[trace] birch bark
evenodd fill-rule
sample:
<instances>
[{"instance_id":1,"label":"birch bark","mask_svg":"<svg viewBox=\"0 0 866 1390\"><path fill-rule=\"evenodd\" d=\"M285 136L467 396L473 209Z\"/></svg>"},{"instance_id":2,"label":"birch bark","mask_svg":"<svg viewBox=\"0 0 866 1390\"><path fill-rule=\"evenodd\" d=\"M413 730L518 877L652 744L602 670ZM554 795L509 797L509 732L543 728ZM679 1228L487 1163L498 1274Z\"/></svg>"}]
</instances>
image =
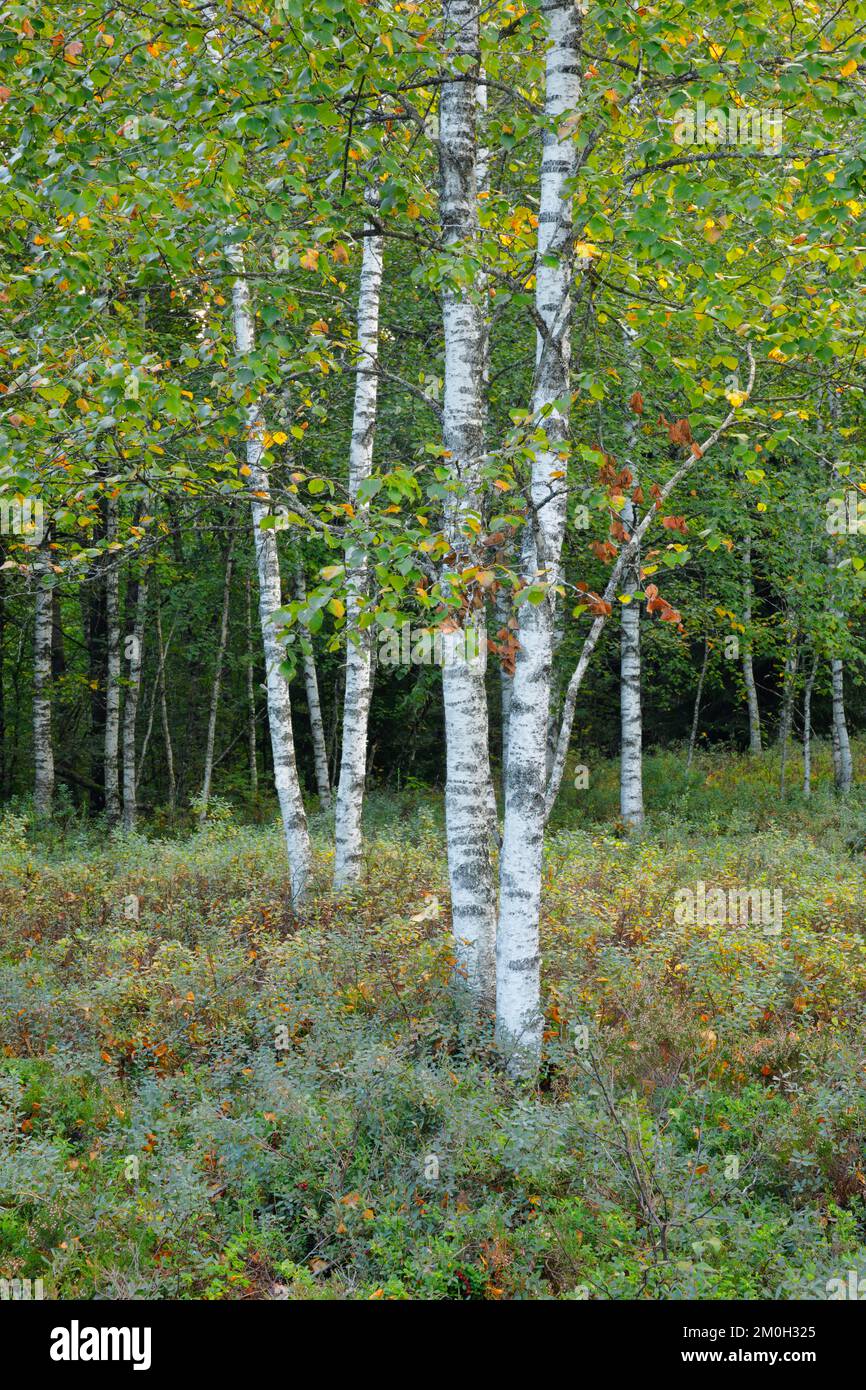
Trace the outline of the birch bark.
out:
<instances>
[{"instance_id":1,"label":"birch bark","mask_svg":"<svg viewBox=\"0 0 866 1390\"><path fill-rule=\"evenodd\" d=\"M853 779L853 768L844 702L844 667L841 657L833 657L831 661L832 713L832 740L834 771L834 783L837 791L844 795L850 791ZM828 393L828 409L830 420L831 439L836 442L841 407L839 397L831 388ZM828 559L831 575L831 588L836 567L836 557L831 544L828 551ZM835 464L831 460L830 471L834 485L838 483L839 477ZM842 613L834 606L831 614L841 626Z\"/></svg>"},{"instance_id":2,"label":"birch bark","mask_svg":"<svg viewBox=\"0 0 866 1390\"><path fill-rule=\"evenodd\" d=\"M265 660L268 712L275 781L287 851L292 906L301 906L307 891L311 861L311 850L305 809L298 776L293 739L289 685L282 668L283 653L271 615L282 606L281 580L276 530L262 527L261 523L271 510L270 482L264 463L264 425L259 404L255 401L247 409L246 463L250 470L251 510L259 588L259 610ZM233 325L236 353L242 358L253 351L255 344L254 320L242 249L234 242L227 247L227 256L235 274L232 290ZM211 28L204 38L210 55L217 67L223 64L213 42L215 35ZM213 22L213 5L202 10L207 21Z\"/></svg>"},{"instance_id":3,"label":"birch bark","mask_svg":"<svg viewBox=\"0 0 866 1390\"><path fill-rule=\"evenodd\" d=\"M574 0L549 0L542 6L548 28L544 110L549 123L543 140L536 277L536 309L547 330L537 336L533 415L549 408L542 421L549 447L537 450L532 464L532 524L526 527L521 565L526 583L540 580L550 586L541 604L522 603L519 610L518 652L513 683L509 724L503 844L500 862L500 912L497 941L497 1038L510 1057L511 1070L535 1069L540 1058L543 1022L540 1004L539 924L545 806L547 724L550 704L555 609L554 587L558 582L566 512L566 487L558 451L568 432L570 333L570 284L573 266L573 201L578 146L564 122L575 112L580 96L580 17Z\"/></svg>"},{"instance_id":4,"label":"birch bark","mask_svg":"<svg viewBox=\"0 0 866 1390\"><path fill-rule=\"evenodd\" d=\"M368 559L362 547L352 546L347 554L347 639L340 770L336 798L334 887L339 889L359 882L362 864L362 839L361 826L365 785L369 715L373 688L372 639L370 629L362 629L359 622L368 583ZM349 462L350 499L360 519L369 508L358 496L359 487L372 473L378 385L379 313L383 265L383 237L367 234L364 241L358 293L357 330L359 357L355 391Z\"/></svg>"},{"instance_id":5,"label":"birch bark","mask_svg":"<svg viewBox=\"0 0 866 1390\"><path fill-rule=\"evenodd\" d=\"M122 735L123 829L127 831L135 829L137 811L136 792L137 781L136 770L136 722L141 686L143 649L148 586L146 571L129 582L133 592L129 595L133 612L132 628L127 637L128 674L125 693Z\"/></svg>"},{"instance_id":6,"label":"birch bark","mask_svg":"<svg viewBox=\"0 0 866 1390\"><path fill-rule=\"evenodd\" d=\"M485 1004L491 1004L495 986L496 897L490 842L491 787L485 677L486 635L476 613L470 612L443 635L443 688L446 740L446 825L453 930L458 969L473 995ZM443 292L443 321L445 344L445 378L443 398L443 440L456 489L447 511L446 529L454 555L453 570L464 569L472 552L465 523L480 514L483 447L485 326L477 285L457 285L449 278ZM444 246L471 255L478 238L477 169L477 85L479 50L479 13L472 0L444 0L443 31L457 62L469 58L471 65L458 80L446 80L441 87L439 119L440 213Z\"/></svg>"},{"instance_id":7,"label":"birch bark","mask_svg":"<svg viewBox=\"0 0 866 1390\"><path fill-rule=\"evenodd\" d=\"M250 470L251 510L259 587L259 609L265 659L267 700L275 783L287 850L292 905L296 907L302 903L307 891L311 860L311 850L306 815L298 777L293 738L289 685L282 668L284 654L271 616L282 604L280 568L276 532L273 528L262 529L261 523L269 512L271 499L269 479L264 463L263 422L258 404L252 403L247 412L246 462ZM241 358L254 348L254 324L242 253L235 245L228 253L236 273L232 291L233 319L236 350Z\"/></svg>"},{"instance_id":8,"label":"birch bark","mask_svg":"<svg viewBox=\"0 0 866 1390\"><path fill-rule=\"evenodd\" d=\"M836 790L844 795L850 792L853 779L853 766L846 717L844 699L844 669L842 659L834 658L831 664L832 688L832 725L834 760L834 778Z\"/></svg>"},{"instance_id":9,"label":"birch bark","mask_svg":"<svg viewBox=\"0 0 866 1390\"><path fill-rule=\"evenodd\" d=\"M621 609L620 691L621 739L620 784L620 811L623 822L631 828L639 828L643 822L641 664L640 628L641 604L634 596L640 589L641 552L638 547L623 571L623 594L630 599ZM639 386L640 367L634 341L636 335L628 324L624 329L627 371L626 378L629 397ZM632 474L633 486L638 486L638 472L636 462L637 418L629 406L626 429L626 466ZM636 524L636 508L629 489L619 520L630 537Z\"/></svg>"}]
</instances>

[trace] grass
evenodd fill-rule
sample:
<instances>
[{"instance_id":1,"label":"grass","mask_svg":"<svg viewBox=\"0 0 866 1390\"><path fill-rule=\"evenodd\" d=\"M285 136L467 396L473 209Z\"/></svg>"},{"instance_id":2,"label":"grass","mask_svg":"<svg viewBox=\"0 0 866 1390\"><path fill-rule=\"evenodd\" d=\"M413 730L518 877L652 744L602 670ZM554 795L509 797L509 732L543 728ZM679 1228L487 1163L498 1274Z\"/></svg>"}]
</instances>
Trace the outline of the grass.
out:
<instances>
[{"instance_id":1,"label":"grass","mask_svg":"<svg viewBox=\"0 0 866 1390\"><path fill-rule=\"evenodd\" d=\"M365 890L356 897L331 894L328 826L316 821L315 893L302 925L292 920L285 897L284 856L276 825L241 825L219 800L204 831L166 838L107 836L76 822L41 836L8 811L0 829L0 1276L42 1278L48 1297L293 1298L826 1298L828 1280L866 1271L864 854L866 748L857 748L858 789L846 804L829 792L828 750L818 749L816 795L779 798L777 762L704 752L689 775L676 751L646 759L647 829L628 839L616 827L616 763L593 766L589 790L564 795L546 853L543 929L546 1058L537 1087L509 1081L491 1041L490 1020L474 1020L453 988L441 802L425 789L369 798ZM781 888L786 912L778 937L759 926L677 922L677 890L701 880L709 887Z\"/></svg>"}]
</instances>

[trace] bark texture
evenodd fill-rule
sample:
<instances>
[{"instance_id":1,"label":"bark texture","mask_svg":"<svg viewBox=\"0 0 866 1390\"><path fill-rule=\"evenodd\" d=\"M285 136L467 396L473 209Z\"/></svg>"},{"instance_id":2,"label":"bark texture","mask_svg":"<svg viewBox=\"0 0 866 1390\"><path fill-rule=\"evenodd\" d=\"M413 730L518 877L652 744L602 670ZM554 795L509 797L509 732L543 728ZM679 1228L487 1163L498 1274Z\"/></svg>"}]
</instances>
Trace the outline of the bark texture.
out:
<instances>
[{"instance_id":1,"label":"bark texture","mask_svg":"<svg viewBox=\"0 0 866 1390\"><path fill-rule=\"evenodd\" d=\"M272 615L282 604L280 568L276 532L273 528L262 528L261 523L269 513L271 497L268 475L263 463L263 423L258 405L253 402L247 413L246 463L250 470L251 509L259 587L259 611L265 661L268 711L275 783L287 849L292 905L298 908L307 892L311 860L311 850L306 815L298 777L293 738L289 685L282 668L284 656ZM240 251L235 246L229 254L237 274L232 289L233 320L236 350L240 357L254 348L254 329L249 292Z\"/></svg>"},{"instance_id":2,"label":"bark texture","mask_svg":"<svg viewBox=\"0 0 866 1390\"><path fill-rule=\"evenodd\" d=\"M136 765L136 721L141 688L143 652L148 585L146 572L130 582L129 602L132 612L131 630L127 634L128 669L124 703L122 736L123 826L127 832L135 829L137 808L136 793L137 784Z\"/></svg>"},{"instance_id":3,"label":"bark texture","mask_svg":"<svg viewBox=\"0 0 866 1390\"><path fill-rule=\"evenodd\" d=\"M347 607L347 639L340 770L336 798L334 887L342 888L359 882L362 866L362 816L365 785L369 714L373 688L372 642L370 630L362 628L359 621L368 584L368 559L363 547L350 546L346 559L348 588ZM350 498L360 519L366 515L367 507L357 494L360 486L372 473L378 387L379 313L383 265L383 238L372 234L365 236L358 294L357 329L359 359L355 391L349 463Z\"/></svg>"},{"instance_id":4,"label":"bark texture","mask_svg":"<svg viewBox=\"0 0 866 1390\"><path fill-rule=\"evenodd\" d=\"M446 741L446 819L453 930L458 969L477 999L491 1004L495 986L496 899L489 826L491 796L485 669L486 643L478 641L479 619L470 612L443 636L443 688ZM480 479L483 456L485 328L478 283L455 283L450 274L443 290L443 320L445 344L445 376L443 406L443 443L456 487L446 514L446 528L454 555L453 570L461 570L472 553L465 522L481 513ZM445 81L441 89L439 119L440 215L444 245L453 251L455 269L461 252L472 254L478 238L477 167L477 92L479 37L477 8L466 0L445 0L442 21L453 58L470 61L460 80Z\"/></svg>"},{"instance_id":5,"label":"bark texture","mask_svg":"<svg viewBox=\"0 0 866 1390\"><path fill-rule=\"evenodd\" d=\"M573 0L553 0L543 6L549 42L546 58L545 112L549 122L543 141L536 277L536 310L545 327L537 336L533 414L549 409L542 419L549 447L537 450L532 464L532 524L526 527L521 562L524 580L548 585L546 597L539 605L525 602L519 607L518 650L511 700L505 790L504 830L500 866L500 911L497 942L497 1038L508 1054L511 1070L535 1069L540 1058L543 1022L540 1004L539 922L545 811L547 723L549 714L555 618L555 599L566 514L566 493L558 447L568 431L570 335L570 284L573 266L573 197L578 154L571 121L580 97L580 17Z\"/></svg>"}]
</instances>

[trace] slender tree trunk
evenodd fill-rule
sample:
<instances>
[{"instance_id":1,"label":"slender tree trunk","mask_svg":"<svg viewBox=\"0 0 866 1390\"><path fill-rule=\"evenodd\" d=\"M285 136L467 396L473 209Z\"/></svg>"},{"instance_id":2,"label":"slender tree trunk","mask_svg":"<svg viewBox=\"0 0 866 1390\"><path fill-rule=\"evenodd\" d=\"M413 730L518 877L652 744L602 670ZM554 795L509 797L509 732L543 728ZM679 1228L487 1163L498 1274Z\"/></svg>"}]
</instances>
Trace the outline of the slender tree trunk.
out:
<instances>
[{"instance_id":1,"label":"slender tree trunk","mask_svg":"<svg viewBox=\"0 0 866 1390\"><path fill-rule=\"evenodd\" d=\"M34 758L34 814L40 818L48 818L52 815L55 776L52 740L51 673L53 619L53 587L47 552L42 551L34 567L37 582L34 629L33 733Z\"/></svg>"},{"instance_id":2,"label":"slender tree trunk","mask_svg":"<svg viewBox=\"0 0 866 1390\"><path fill-rule=\"evenodd\" d=\"M686 767L687 772L691 767L695 751L699 724L701 704L703 689L708 666L710 646L709 637L705 635L703 659L696 692Z\"/></svg>"},{"instance_id":3,"label":"slender tree trunk","mask_svg":"<svg viewBox=\"0 0 866 1390\"><path fill-rule=\"evenodd\" d=\"M268 712L275 781L287 849L292 904L296 907L302 903L307 891L311 860L311 848L304 805L298 776L293 737L289 685L282 668L284 654L271 616L282 604L280 571L276 531L271 527L262 529L261 523L270 510L270 490L268 474L263 464L263 422L258 405L254 404L248 408L246 459L250 472L251 508L259 586L259 607L265 659ZM254 349L254 325L242 254L238 246L233 246L228 254L237 273L232 292L235 342L238 355L245 356Z\"/></svg>"},{"instance_id":4,"label":"slender tree trunk","mask_svg":"<svg viewBox=\"0 0 866 1390\"><path fill-rule=\"evenodd\" d=\"M132 628L126 638L126 655L128 662L128 671L123 716L122 745L123 806L123 826L126 831L132 831L135 827L137 810L136 801L136 720L141 686L143 650L147 597L147 575L145 571L135 580L130 580L127 600L133 613Z\"/></svg>"},{"instance_id":5,"label":"slender tree trunk","mask_svg":"<svg viewBox=\"0 0 866 1390\"><path fill-rule=\"evenodd\" d=\"M159 663L158 676L161 722L163 732L169 799L169 811L173 815L176 808L177 795L173 751L167 704L165 666L168 650L173 634L173 628L169 635L168 641L164 647L160 611L157 607L157 634L159 646Z\"/></svg>"},{"instance_id":6,"label":"slender tree trunk","mask_svg":"<svg viewBox=\"0 0 866 1390\"><path fill-rule=\"evenodd\" d=\"M641 604L634 596L640 589L641 558L639 548L624 569L623 594L631 599L621 608L620 683L621 744L620 779L620 815L627 827L640 828L644 818L642 771L641 635ZM640 374L639 362L634 343L635 333L627 324L624 328L627 369L626 380L629 397L637 390ZM637 417L629 404L626 419L626 466L632 474L632 489L638 485L636 457ZM626 489L624 506L620 515L621 523L629 539L636 524L636 510L630 489Z\"/></svg>"},{"instance_id":7,"label":"slender tree trunk","mask_svg":"<svg viewBox=\"0 0 866 1390\"><path fill-rule=\"evenodd\" d=\"M749 721L749 745L751 754L760 754L762 750L760 715L753 665L751 624L752 620L752 599L753 595L751 553L751 537L746 537L744 551L744 598L743 621L746 632L744 639L742 661L743 676L747 697Z\"/></svg>"},{"instance_id":8,"label":"slender tree trunk","mask_svg":"<svg viewBox=\"0 0 866 1390\"><path fill-rule=\"evenodd\" d=\"M246 681L248 716L248 737L250 790L254 799L258 793L258 778L256 709L255 700L254 667L254 657L252 639L252 621L251 582L248 576L245 582L246 614L246 638L247 642L246 663Z\"/></svg>"},{"instance_id":9,"label":"slender tree trunk","mask_svg":"<svg viewBox=\"0 0 866 1390\"><path fill-rule=\"evenodd\" d=\"M813 656L811 668L806 683L804 693L803 722L803 760L804 774L803 791L806 798L810 797L812 792L811 777L811 700L818 667L818 655L816 651Z\"/></svg>"},{"instance_id":10,"label":"slender tree trunk","mask_svg":"<svg viewBox=\"0 0 866 1390\"><path fill-rule=\"evenodd\" d=\"M837 791L844 795L850 792L853 779L853 766L846 717L844 699L844 667L841 659L833 658L831 665L832 687L832 729L834 760L834 782Z\"/></svg>"},{"instance_id":11,"label":"slender tree trunk","mask_svg":"<svg viewBox=\"0 0 866 1390\"><path fill-rule=\"evenodd\" d=\"M352 546L347 556L347 609L345 686L340 769L336 801L334 886L339 889L359 881L362 862L362 837L361 826L365 781L369 716L373 686L371 629L359 626L368 580L368 559L362 547ZM383 238L367 234L364 241L358 296L357 327L359 358L355 392L349 462L350 498L358 516L365 517L368 506L358 495L358 489L372 472L377 403L380 299L383 268Z\"/></svg>"},{"instance_id":12,"label":"slender tree trunk","mask_svg":"<svg viewBox=\"0 0 866 1390\"><path fill-rule=\"evenodd\" d=\"M780 751L780 796L784 796L787 758L787 748L792 726L795 686L798 664L797 634L791 629L788 634L788 643L783 676L783 693L779 735Z\"/></svg>"},{"instance_id":13,"label":"slender tree trunk","mask_svg":"<svg viewBox=\"0 0 866 1390\"><path fill-rule=\"evenodd\" d=\"M321 809L328 810L331 803L331 790L327 750L315 660L312 648L308 647L302 651L303 671L312 738L316 783ZM302 560L298 559L294 565L294 587L296 599L306 600L306 582Z\"/></svg>"},{"instance_id":14,"label":"slender tree trunk","mask_svg":"<svg viewBox=\"0 0 866 1390\"><path fill-rule=\"evenodd\" d=\"M226 558L220 630L211 695L202 786L198 822L200 828L206 823L213 771L215 740L223 666L228 637L232 571L233 571L233 543L230 541Z\"/></svg>"},{"instance_id":15,"label":"slender tree trunk","mask_svg":"<svg viewBox=\"0 0 866 1390\"><path fill-rule=\"evenodd\" d=\"M831 661L832 717L832 739L834 770L834 782L836 791L846 796L852 787L853 769L844 702L844 669L842 657L834 656ZM841 408L838 394L831 387L828 392L828 410L830 421L830 438L836 443ZM836 557L831 543L828 549L828 558L831 592L836 569ZM843 626L844 616L834 604L831 608L831 617L839 627ZM830 458L830 472L833 483L838 483L839 477L835 462Z\"/></svg>"},{"instance_id":16,"label":"slender tree trunk","mask_svg":"<svg viewBox=\"0 0 866 1390\"><path fill-rule=\"evenodd\" d=\"M443 632L443 690L446 742L446 821L452 921L458 972L464 977L472 994L485 1005L492 1004L495 986L496 895L490 841L491 788L485 675L486 635L476 609L461 619L452 619ZM445 344L445 377L443 407L443 443L456 487L447 507L446 531L455 556L454 570L465 568L471 561L472 544L467 533L467 521L480 515L484 425L485 325L477 285L456 285L448 279L443 290L443 321ZM444 244L455 251L455 268L462 250L472 250L479 236L477 193L477 87L479 44L478 10L471 0L445 0L442 17L446 41L461 78L442 83L439 114L440 214Z\"/></svg>"},{"instance_id":17,"label":"slender tree trunk","mask_svg":"<svg viewBox=\"0 0 866 1390\"><path fill-rule=\"evenodd\" d=\"M550 697L554 632L554 587L559 579L567 496L558 449L568 433L570 334L570 285L573 267L573 200L578 147L565 122L577 111L580 95L580 17L573 0L549 0L543 5L549 39L546 61L545 112L551 123L543 142L536 278L536 308L547 330L538 334L533 414L549 409L543 420L549 447L536 451L532 468L533 523L525 528L522 568L526 582L542 581L550 586L541 604L523 603L519 608L518 650L511 703L503 844L500 862L500 914L497 945L497 1037L509 1052L512 1070L535 1070L540 1059L543 1022L540 1001L539 925L545 810L545 755Z\"/></svg>"},{"instance_id":18,"label":"slender tree trunk","mask_svg":"<svg viewBox=\"0 0 866 1390\"><path fill-rule=\"evenodd\" d=\"M113 557L103 554L93 568L92 577L82 585L81 602L83 636L88 655L88 681L90 689L90 726L87 744L87 764L88 780L92 787L89 802L89 809L96 814L104 809L104 744L105 720L106 656L105 572L108 563ZM100 533L94 540L101 539L104 533L105 502L103 501Z\"/></svg>"},{"instance_id":19,"label":"slender tree trunk","mask_svg":"<svg viewBox=\"0 0 866 1390\"><path fill-rule=\"evenodd\" d=\"M253 402L247 409L246 463L250 470L251 512L259 586L259 608L265 660L268 714L275 781L287 851L292 906L300 907L307 892L312 853L294 749L289 685L282 668L284 654L271 616L282 606L281 580L276 531L271 526L262 530L261 523L271 510L270 482L264 463L264 422L258 402ZM227 256L235 272L232 294L233 328L237 355L245 357L255 348L254 322L242 248L235 242L227 248ZM224 64L215 44L216 32L212 27L204 37L209 55L217 68ZM212 26L215 7L207 5L202 13Z\"/></svg>"},{"instance_id":20,"label":"slender tree trunk","mask_svg":"<svg viewBox=\"0 0 866 1390\"><path fill-rule=\"evenodd\" d=\"M106 616L106 642L107 646L104 749L104 775L106 816L109 828L116 826L121 818L119 770L121 675L120 576L116 552L109 549L106 556L107 564L105 574ZM116 499L110 497L107 501L107 516L106 535L109 545L118 539L118 504Z\"/></svg>"}]
</instances>

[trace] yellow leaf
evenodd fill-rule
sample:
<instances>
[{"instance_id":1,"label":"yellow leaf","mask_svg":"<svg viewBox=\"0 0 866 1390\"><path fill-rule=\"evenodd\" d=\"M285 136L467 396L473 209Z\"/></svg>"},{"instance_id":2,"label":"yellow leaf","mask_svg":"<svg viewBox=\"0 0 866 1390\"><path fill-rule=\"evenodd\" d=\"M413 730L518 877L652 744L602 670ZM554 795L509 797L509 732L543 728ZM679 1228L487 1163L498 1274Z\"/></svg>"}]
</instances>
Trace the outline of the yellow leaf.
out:
<instances>
[{"instance_id":1,"label":"yellow leaf","mask_svg":"<svg viewBox=\"0 0 866 1390\"><path fill-rule=\"evenodd\" d=\"M858 70L858 61L852 58L840 69L840 74L842 78L847 78L853 75Z\"/></svg>"},{"instance_id":2,"label":"yellow leaf","mask_svg":"<svg viewBox=\"0 0 866 1390\"><path fill-rule=\"evenodd\" d=\"M285 444L287 441L287 435L281 431L273 433L273 442L279 445Z\"/></svg>"}]
</instances>

